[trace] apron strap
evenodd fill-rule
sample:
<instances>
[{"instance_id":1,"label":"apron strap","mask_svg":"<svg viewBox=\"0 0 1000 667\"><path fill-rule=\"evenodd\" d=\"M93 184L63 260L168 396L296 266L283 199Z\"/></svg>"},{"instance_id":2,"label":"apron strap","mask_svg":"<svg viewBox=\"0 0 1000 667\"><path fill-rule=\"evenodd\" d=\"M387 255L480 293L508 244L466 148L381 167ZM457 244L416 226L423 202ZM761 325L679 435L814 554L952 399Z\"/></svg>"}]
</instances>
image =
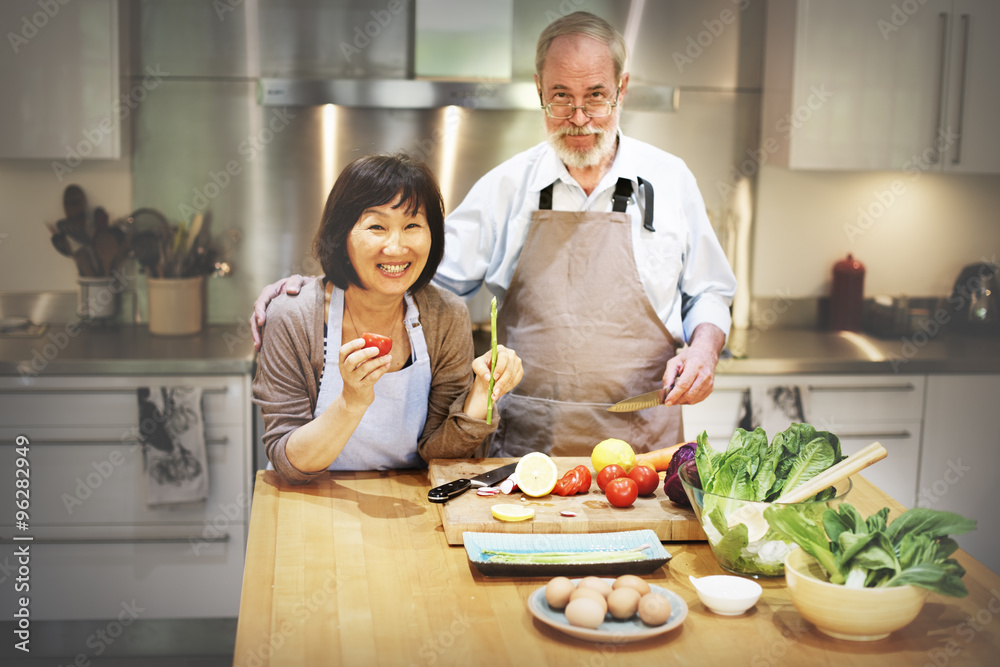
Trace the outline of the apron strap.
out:
<instances>
[{"instance_id":1,"label":"apron strap","mask_svg":"<svg viewBox=\"0 0 1000 667\"><path fill-rule=\"evenodd\" d=\"M547 186L540 191L539 200L539 210L552 210L554 183Z\"/></svg>"},{"instance_id":2,"label":"apron strap","mask_svg":"<svg viewBox=\"0 0 1000 667\"><path fill-rule=\"evenodd\" d=\"M651 183L639 177L638 183L644 195L645 202L643 218L643 227L651 232L655 231L652 220L653 214L654 193ZM613 199L613 212L626 212L628 201L632 194L633 190L631 181L625 178L618 178ZM552 210L554 183L542 189L539 195L539 210Z\"/></svg>"},{"instance_id":3,"label":"apron strap","mask_svg":"<svg viewBox=\"0 0 1000 667\"><path fill-rule=\"evenodd\" d=\"M651 184L640 177L637 179L640 188L643 192L645 196L645 203L643 219L643 224L644 228L651 232L655 231L652 223L654 198L653 188Z\"/></svg>"},{"instance_id":4,"label":"apron strap","mask_svg":"<svg viewBox=\"0 0 1000 667\"><path fill-rule=\"evenodd\" d=\"M625 212L628 202L633 190L632 183L629 179L623 177L618 179L613 197L613 212Z\"/></svg>"}]
</instances>

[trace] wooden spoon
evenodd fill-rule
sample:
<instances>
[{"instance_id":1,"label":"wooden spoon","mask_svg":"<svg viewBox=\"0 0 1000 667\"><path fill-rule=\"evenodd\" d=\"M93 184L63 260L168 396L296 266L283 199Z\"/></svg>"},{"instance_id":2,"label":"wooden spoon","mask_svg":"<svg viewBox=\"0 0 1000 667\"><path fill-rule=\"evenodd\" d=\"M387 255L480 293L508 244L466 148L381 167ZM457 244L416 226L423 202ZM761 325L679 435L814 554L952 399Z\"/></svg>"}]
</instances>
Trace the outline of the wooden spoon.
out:
<instances>
[{"instance_id":1,"label":"wooden spoon","mask_svg":"<svg viewBox=\"0 0 1000 667\"><path fill-rule=\"evenodd\" d=\"M115 235L105 228L95 234L93 242L94 251L100 265L101 275L106 276L110 276L113 265L116 259L119 254L120 248L118 241Z\"/></svg>"},{"instance_id":2,"label":"wooden spoon","mask_svg":"<svg viewBox=\"0 0 1000 667\"><path fill-rule=\"evenodd\" d=\"M825 489L838 483L886 457L888 453L878 441L871 444L799 486L777 498L773 504L791 504L803 502ZM742 523L748 525L748 542L754 542L764 537L769 527L762 514L768 503L750 503L743 506L728 516L727 522L730 528Z\"/></svg>"}]
</instances>

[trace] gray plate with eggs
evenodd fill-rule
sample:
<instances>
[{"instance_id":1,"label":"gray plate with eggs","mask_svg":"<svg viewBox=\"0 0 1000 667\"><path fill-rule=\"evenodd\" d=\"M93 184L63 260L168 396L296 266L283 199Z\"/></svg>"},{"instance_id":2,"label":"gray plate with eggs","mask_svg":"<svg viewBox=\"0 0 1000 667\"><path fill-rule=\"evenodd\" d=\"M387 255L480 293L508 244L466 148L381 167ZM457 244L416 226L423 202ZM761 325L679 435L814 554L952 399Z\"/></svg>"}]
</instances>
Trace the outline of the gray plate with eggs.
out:
<instances>
[{"instance_id":1,"label":"gray plate with eggs","mask_svg":"<svg viewBox=\"0 0 1000 667\"><path fill-rule=\"evenodd\" d=\"M558 534L523 534L463 532L463 541L469 560L479 571L488 576L537 576L541 577L564 576L617 576L623 574L648 574L663 566L671 557L652 530L642 530L602 533ZM594 560L580 563L514 563L491 560L491 555L483 552L490 550L527 554L559 552L583 553L596 552ZM641 559L628 561L610 561L601 554L640 549Z\"/></svg>"},{"instance_id":2,"label":"gray plate with eggs","mask_svg":"<svg viewBox=\"0 0 1000 667\"><path fill-rule=\"evenodd\" d=\"M533 616L541 622L577 639L609 644L620 644L637 642L669 632L683 623L688 613L688 607L682 598L674 592L659 586L650 585L650 591L667 598L671 605L669 615L663 625L651 626L646 624L636 616L625 620L616 620L609 613L596 629L575 626L569 623L563 610L554 609L546 602L545 585L534 591L528 598L528 607ZM612 584L613 580L607 578L606 583ZM574 580L575 585L580 580Z\"/></svg>"}]
</instances>

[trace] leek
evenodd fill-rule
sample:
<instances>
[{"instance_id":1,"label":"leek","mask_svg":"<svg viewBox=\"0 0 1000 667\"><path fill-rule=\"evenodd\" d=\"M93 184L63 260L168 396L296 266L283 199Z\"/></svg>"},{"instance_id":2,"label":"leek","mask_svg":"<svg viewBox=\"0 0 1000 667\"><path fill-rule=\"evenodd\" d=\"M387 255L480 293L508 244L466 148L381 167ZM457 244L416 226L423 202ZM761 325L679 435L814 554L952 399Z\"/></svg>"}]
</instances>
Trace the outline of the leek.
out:
<instances>
[{"instance_id":1,"label":"leek","mask_svg":"<svg viewBox=\"0 0 1000 667\"><path fill-rule=\"evenodd\" d=\"M648 543L632 549L611 551L542 552L509 552L497 550L482 550L482 554L487 562L530 564L552 564L610 562L623 562L645 560L646 556L641 552L649 547Z\"/></svg>"}]
</instances>

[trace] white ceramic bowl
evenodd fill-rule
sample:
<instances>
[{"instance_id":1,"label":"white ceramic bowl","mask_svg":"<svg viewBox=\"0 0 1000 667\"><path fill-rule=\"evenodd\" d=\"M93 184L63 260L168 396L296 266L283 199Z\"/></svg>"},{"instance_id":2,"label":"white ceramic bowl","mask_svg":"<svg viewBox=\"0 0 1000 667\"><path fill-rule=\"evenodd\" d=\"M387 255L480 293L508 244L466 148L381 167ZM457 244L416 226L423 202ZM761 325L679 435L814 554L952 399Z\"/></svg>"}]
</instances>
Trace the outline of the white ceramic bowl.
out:
<instances>
[{"instance_id":1,"label":"white ceramic bowl","mask_svg":"<svg viewBox=\"0 0 1000 667\"><path fill-rule=\"evenodd\" d=\"M754 581L742 577L723 575L716 575L699 578L688 576L695 589L699 598L704 605L716 614L733 616L742 614L755 605L762 594L762 587Z\"/></svg>"}]
</instances>

